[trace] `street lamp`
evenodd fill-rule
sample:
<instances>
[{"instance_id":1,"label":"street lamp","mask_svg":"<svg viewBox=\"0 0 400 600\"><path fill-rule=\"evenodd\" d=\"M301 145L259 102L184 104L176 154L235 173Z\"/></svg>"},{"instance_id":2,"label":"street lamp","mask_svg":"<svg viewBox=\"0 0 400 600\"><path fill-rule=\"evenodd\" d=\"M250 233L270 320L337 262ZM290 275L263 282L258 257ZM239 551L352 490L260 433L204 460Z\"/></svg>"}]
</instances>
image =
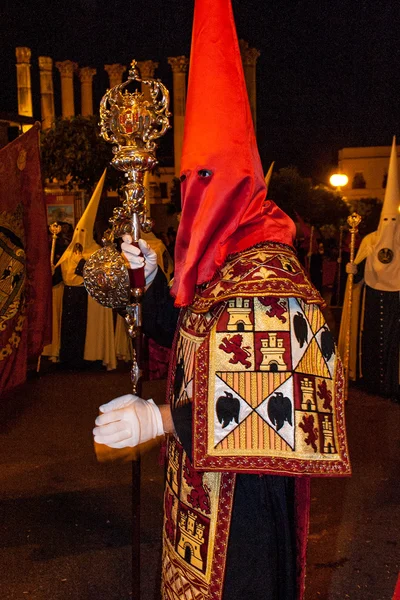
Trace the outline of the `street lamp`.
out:
<instances>
[{"instance_id":1,"label":"street lamp","mask_svg":"<svg viewBox=\"0 0 400 600\"><path fill-rule=\"evenodd\" d=\"M342 173L334 173L330 178L330 184L334 187L335 187L337 191L341 191L341 188L348 184L348 176Z\"/></svg>"},{"instance_id":2,"label":"street lamp","mask_svg":"<svg viewBox=\"0 0 400 600\"><path fill-rule=\"evenodd\" d=\"M338 265L337 269L336 286L336 306L340 306L341 290L341 274L342 252L343 231L343 227L341 225L340 229L339 244L339 254L337 260ZM336 192L339 193L341 192L341 188L347 185L348 181L348 175L341 173L335 173L331 175L329 182L332 186L336 188Z\"/></svg>"}]
</instances>

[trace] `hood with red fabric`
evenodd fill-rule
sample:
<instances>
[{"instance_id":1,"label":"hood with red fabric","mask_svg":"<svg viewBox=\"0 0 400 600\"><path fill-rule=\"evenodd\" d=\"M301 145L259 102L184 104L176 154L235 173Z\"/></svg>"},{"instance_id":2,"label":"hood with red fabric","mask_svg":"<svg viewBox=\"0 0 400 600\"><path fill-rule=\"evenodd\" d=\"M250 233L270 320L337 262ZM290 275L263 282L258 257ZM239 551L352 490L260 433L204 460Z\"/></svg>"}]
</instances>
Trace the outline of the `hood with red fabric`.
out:
<instances>
[{"instance_id":1,"label":"hood with red fabric","mask_svg":"<svg viewBox=\"0 0 400 600\"><path fill-rule=\"evenodd\" d=\"M181 163L182 212L175 248L175 277L171 292L177 306L190 305L197 286L209 281L224 263L228 255L242 250L264 241L274 241L292 245L295 232L293 221L271 201L266 200L266 186L256 142L237 37L230 0L196 0L194 17L183 147Z\"/></svg>"}]
</instances>

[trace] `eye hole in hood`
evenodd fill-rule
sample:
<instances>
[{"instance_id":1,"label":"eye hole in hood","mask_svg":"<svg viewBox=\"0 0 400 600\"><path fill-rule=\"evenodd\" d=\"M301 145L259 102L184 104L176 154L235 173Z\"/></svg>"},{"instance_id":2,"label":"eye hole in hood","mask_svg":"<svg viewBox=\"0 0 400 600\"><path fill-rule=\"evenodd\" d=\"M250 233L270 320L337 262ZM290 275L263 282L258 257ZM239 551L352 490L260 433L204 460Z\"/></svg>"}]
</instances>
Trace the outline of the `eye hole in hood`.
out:
<instances>
[{"instance_id":1,"label":"eye hole in hood","mask_svg":"<svg viewBox=\"0 0 400 600\"><path fill-rule=\"evenodd\" d=\"M198 172L198 176L202 179L211 178L213 174L211 170L205 169L200 169Z\"/></svg>"}]
</instances>

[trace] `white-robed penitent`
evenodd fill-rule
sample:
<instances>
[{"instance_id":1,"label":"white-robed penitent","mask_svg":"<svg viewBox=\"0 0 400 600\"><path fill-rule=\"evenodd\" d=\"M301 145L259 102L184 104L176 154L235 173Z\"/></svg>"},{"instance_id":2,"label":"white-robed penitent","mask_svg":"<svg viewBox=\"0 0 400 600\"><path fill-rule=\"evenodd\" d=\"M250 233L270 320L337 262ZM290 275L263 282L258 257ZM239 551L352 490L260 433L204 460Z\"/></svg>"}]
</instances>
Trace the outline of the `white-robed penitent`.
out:
<instances>
[{"instance_id":1,"label":"white-robed penitent","mask_svg":"<svg viewBox=\"0 0 400 600\"><path fill-rule=\"evenodd\" d=\"M64 285L63 281L62 281L52 287L52 339L51 343L44 347L42 355L48 357L53 362L59 362L61 328Z\"/></svg>"},{"instance_id":2,"label":"white-robed penitent","mask_svg":"<svg viewBox=\"0 0 400 600\"><path fill-rule=\"evenodd\" d=\"M363 239L357 254L356 263L358 264L366 258L365 277L366 284L372 288L383 291L400 291L400 214L399 210L400 204L400 194L396 140L394 136L392 147L388 173L387 184L378 230L368 235Z\"/></svg>"},{"instance_id":3,"label":"white-robed penitent","mask_svg":"<svg viewBox=\"0 0 400 600\"><path fill-rule=\"evenodd\" d=\"M104 184L106 173L105 170L82 216L77 225L71 242L58 262L56 266L61 268L63 282L53 287L53 334L52 343L44 349L43 354L55 362L60 359L61 346L62 314L63 298L65 286L83 288L83 277L75 272L81 259L87 260L100 247L93 238L93 232L96 215ZM88 297L86 325L83 359L90 361L100 361L109 370L115 369L117 365L115 350L115 344L114 325L112 309L103 307Z\"/></svg>"},{"instance_id":4,"label":"white-robed penitent","mask_svg":"<svg viewBox=\"0 0 400 600\"><path fill-rule=\"evenodd\" d=\"M366 325L366 295L368 288L383 293L387 292L398 293L400 289L400 194L396 139L394 136L389 164L387 183L378 229L363 238L354 261L357 266L365 261L364 276L362 280L354 284L351 311L348 310L349 295L347 284L345 295L343 312L339 337L339 350L344 354L346 339L346 332L351 318L349 377L353 380L366 375L362 368L362 340ZM380 312L376 316L376 328L380 327L383 313L383 301L382 299ZM380 349L376 347L377 361Z\"/></svg>"}]
</instances>

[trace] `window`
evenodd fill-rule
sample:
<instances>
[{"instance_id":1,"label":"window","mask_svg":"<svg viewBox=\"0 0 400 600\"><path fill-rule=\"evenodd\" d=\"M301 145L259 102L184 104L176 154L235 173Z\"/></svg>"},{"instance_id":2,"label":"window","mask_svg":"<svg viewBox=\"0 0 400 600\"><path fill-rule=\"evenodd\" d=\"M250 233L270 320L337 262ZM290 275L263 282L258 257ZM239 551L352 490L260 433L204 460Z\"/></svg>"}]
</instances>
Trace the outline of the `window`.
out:
<instances>
[{"instance_id":1,"label":"window","mask_svg":"<svg viewBox=\"0 0 400 600\"><path fill-rule=\"evenodd\" d=\"M365 180L362 172L356 172L353 179L352 185L352 189L365 189L366 187L366 182Z\"/></svg>"}]
</instances>

